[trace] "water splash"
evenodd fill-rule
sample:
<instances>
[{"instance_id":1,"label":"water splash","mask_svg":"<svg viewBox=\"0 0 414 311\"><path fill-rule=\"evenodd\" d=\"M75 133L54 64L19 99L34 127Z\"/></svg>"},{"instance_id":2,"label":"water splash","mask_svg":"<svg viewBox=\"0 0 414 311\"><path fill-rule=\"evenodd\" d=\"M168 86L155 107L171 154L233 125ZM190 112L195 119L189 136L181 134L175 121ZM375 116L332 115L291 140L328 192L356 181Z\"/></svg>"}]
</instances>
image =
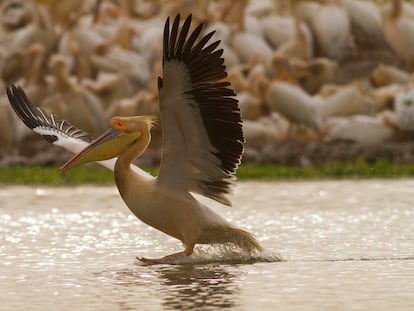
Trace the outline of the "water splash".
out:
<instances>
[{"instance_id":1,"label":"water splash","mask_svg":"<svg viewBox=\"0 0 414 311\"><path fill-rule=\"evenodd\" d=\"M249 264L261 262L278 262L285 261L279 253L267 250L260 252L248 252L232 245L223 244L219 245L201 245L196 248L191 256L182 258L169 262L169 264L178 265L195 265L215 263L224 264ZM147 265L147 263L139 262L142 265Z\"/></svg>"}]
</instances>

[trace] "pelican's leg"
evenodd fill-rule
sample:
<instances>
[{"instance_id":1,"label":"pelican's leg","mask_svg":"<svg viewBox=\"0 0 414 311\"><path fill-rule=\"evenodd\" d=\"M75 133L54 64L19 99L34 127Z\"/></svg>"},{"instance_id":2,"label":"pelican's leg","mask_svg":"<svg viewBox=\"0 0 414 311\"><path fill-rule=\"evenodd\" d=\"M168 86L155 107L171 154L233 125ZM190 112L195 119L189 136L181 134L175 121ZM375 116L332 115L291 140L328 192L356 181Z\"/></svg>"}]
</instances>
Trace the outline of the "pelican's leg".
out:
<instances>
[{"instance_id":1,"label":"pelican's leg","mask_svg":"<svg viewBox=\"0 0 414 311\"><path fill-rule=\"evenodd\" d=\"M194 245L193 243L192 245L188 246L186 246L184 251L179 252L168 255L165 256L161 258L151 259L152 258L137 257L137 259L147 264L170 264L179 259L184 257L189 256L193 253Z\"/></svg>"}]
</instances>

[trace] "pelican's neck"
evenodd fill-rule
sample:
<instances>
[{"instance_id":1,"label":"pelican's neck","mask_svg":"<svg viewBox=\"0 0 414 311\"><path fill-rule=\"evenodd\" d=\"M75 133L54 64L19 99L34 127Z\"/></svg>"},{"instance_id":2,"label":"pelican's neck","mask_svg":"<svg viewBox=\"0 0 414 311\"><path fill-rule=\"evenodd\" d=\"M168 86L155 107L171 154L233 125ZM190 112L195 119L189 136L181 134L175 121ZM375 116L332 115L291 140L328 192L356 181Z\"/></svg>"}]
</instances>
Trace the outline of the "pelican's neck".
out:
<instances>
[{"instance_id":1,"label":"pelican's neck","mask_svg":"<svg viewBox=\"0 0 414 311\"><path fill-rule=\"evenodd\" d=\"M42 68L44 60L44 51L42 50L40 51L39 51L37 55L34 56L34 60L29 68L26 72L25 77L25 84L28 85L32 82L39 82L42 84L45 82L44 75L42 71Z\"/></svg>"},{"instance_id":2,"label":"pelican's neck","mask_svg":"<svg viewBox=\"0 0 414 311\"><path fill-rule=\"evenodd\" d=\"M131 176L135 176L137 178L142 177L141 175L134 173L131 168L131 164L133 160L141 155L146 149L150 141L151 137L150 130L146 131L142 131L140 138L135 141L130 145L121 154L116 162L114 171L116 183L122 196L122 194L128 184L134 184L130 180ZM133 172L133 175L129 174ZM144 180L141 181L144 182Z\"/></svg>"},{"instance_id":3,"label":"pelican's neck","mask_svg":"<svg viewBox=\"0 0 414 311\"><path fill-rule=\"evenodd\" d=\"M56 83L56 88L60 90L65 90L69 89L72 90L73 88L73 86L70 80L70 77L68 72L63 68L59 68L55 71Z\"/></svg>"},{"instance_id":4,"label":"pelican's neck","mask_svg":"<svg viewBox=\"0 0 414 311\"><path fill-rule=\"evenodd\" d=\"M147 148L151 138L151 135L149 131L143 131L139 139L136 140L131 144L122 152L117 161L117 166L121 169L130 169L130 165L134 159L135 159L141 155L146 149Z\"/></svg>"},{"instance_id":5,"label":"pelican's neck","mask_svg":"<svg viewBox=\"0 0 414 311\"><path fill-rule=\"evenodd\" d=\"M306 39L305 33L302 28L301 25L301 14L297 9L293 9L293 13L295 28L295 34L297 39L301 41L305 39Z\"/></svg>"}]
</instances>

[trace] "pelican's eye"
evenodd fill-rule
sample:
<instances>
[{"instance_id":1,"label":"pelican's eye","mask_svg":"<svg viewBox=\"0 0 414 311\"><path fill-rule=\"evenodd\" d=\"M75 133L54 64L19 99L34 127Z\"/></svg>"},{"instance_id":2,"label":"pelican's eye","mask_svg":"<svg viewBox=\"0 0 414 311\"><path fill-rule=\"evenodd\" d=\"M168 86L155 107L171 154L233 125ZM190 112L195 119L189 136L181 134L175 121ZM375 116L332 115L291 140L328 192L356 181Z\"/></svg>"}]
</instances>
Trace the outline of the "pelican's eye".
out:
<instances>
[{"instance_id":1,"label":"pelican's eye","mask_svg":"<svg viewBox=\"0 0 414 311\"><path fill-rule=\"evenodd\" d=\"M111 122L111 126L116 130L120 131L124 131L126 127L126 122L118 119L113 119Z\"/></svg>"}]
</instances>

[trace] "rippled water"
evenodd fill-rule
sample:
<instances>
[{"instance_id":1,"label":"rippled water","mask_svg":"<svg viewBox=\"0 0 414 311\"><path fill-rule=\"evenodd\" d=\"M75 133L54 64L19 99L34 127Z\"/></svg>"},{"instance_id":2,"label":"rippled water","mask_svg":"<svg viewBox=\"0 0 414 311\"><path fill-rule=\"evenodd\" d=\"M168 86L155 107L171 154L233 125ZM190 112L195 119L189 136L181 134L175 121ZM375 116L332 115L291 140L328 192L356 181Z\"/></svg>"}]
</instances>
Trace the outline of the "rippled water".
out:
<instances>
[{"instance_id":1,"label":"rippled water","mask_svg":"<svg viewBox=\"0 0 414 311\"><path fill-rule=\"evenodd\" d=\"M157 257L182 249L179 243L139 222L123 204L115 187L44 188L40 187L3 187L0 191L0 310L169 310L178 309L213 310L218 309L245 310L414 310L414 180L356 181L280 182L242 182L238 184L231 208L214 205L216 209L234 223L255 233L267 251L259 258L241 259L231 250L203 247L198 249L191 264L173 265L143 266L136 261L135 256Z\"/></svg>"}]
</instances>

